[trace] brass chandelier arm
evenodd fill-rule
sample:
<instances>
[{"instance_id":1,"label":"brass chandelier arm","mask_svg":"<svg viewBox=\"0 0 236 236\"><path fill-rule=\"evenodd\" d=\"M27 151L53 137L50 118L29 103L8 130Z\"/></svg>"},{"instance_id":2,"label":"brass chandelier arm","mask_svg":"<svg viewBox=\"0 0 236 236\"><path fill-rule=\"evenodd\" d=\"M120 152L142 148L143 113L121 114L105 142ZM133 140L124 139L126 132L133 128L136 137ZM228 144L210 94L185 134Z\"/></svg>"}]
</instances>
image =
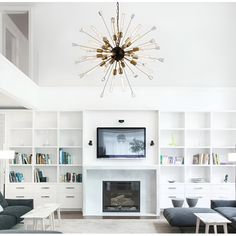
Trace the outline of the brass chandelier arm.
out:
<instances>
[{"instance_id":1,"label":"brass chandelier arm","mask_svg":"<svg viewBox=\"0 0 236 236\"><path fill-rule=\"evenodd\" d=\"M81 32L87 35L91 38L100 43L103 44L103 42L99 40L87 32L83 30L85 29L81 28L80 31Z\"/></svg>"},{"instance_id":2,"label":"brass chandelier arm","mask_svg":"<svg viewBox=\"0 0 236 236\"><path fill-rule=\"evenodd\" d=\"M107 85L110 78L111 73L114 67L114 64L110 65L112 66L108 74L108 76L106 80L105 78L106 81L101 94L100 97L103 97L104 95L105 90Z\"/></svg>"}]
</instances>

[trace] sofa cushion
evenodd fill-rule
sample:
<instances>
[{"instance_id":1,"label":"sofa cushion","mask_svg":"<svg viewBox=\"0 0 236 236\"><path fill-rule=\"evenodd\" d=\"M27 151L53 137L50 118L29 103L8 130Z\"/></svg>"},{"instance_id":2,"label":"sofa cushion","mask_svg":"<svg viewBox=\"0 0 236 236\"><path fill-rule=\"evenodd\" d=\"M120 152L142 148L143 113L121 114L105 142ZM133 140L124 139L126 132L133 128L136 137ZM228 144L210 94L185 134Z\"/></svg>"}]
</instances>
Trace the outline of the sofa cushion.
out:
<instances>
[{"instance_id":1,"label":"sofa cushion","mask_svg":"<svg viewBox=\"0 0 236 236\"><path fill-rule=\"evenodd\" d=\"M0 215L0 230L10 229L11 228L15 225L17 224L16 218L12 216L8 215Z\"/></svg>"},{"instance_id":2,"label":"sofa cushion","mask_svg":"<svg viewBox=\"0 0 236 236\"><path fill-rule=\"evenodd\" d=\"M236 217L236 207L218 207L213 209L218 212L230 220L231 218Z\"/></svg>"},{"instance_id":3,"label":"sofa cushion","mask_svg":"<svg viewBox=\"0 0 236 236\"><path fill-rule=\"evenodd\" d=\"M194 213L214 213L216 212L212 209L206 208L168 208L164 210L163 214L166 219L171 226L184 227L195 227L196 225L196 219L197 219Z\"/></svg>"},{"instance_id":4,"label":"sofa cushion","mask_svg":"<svg viewBox=\"0 0 236 236\"><path fill-rule=\"evenodd\" d=\"M8 204L5 198L4 197L0 191L0 205L4 208L8 206Z\"/></svg>"},{"instance_id":5,"label":"sofa cushion","mask_svg":"<svg viewBox=\"0 0 236 236\"><path fill-rule=\"evenodd\" d=\"M21 221L20 217L25 214L31 210L31 208L26 206L9 206L5 208L3 212L0 213L0 215L8 215L16 217L17 223Z\"/></svg>"}]
</instances>

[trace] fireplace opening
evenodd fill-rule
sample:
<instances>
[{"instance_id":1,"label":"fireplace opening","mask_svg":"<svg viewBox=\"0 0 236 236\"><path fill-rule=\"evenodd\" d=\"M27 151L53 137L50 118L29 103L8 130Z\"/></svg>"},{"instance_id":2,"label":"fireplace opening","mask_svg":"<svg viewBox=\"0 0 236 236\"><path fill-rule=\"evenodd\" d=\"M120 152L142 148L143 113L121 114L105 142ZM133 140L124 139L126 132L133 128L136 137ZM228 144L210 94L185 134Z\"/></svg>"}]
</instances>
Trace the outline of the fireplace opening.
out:
<instances>
[{"instance_id":1,"label":"fireplace opening","mask_svg":"<svg viewBox=\"0 0 236 236\"><path fill-rule=\"evenodd\" d=\"M103 212L140 212L140 181L103 181Z\"/></svg>"}]
</instances>

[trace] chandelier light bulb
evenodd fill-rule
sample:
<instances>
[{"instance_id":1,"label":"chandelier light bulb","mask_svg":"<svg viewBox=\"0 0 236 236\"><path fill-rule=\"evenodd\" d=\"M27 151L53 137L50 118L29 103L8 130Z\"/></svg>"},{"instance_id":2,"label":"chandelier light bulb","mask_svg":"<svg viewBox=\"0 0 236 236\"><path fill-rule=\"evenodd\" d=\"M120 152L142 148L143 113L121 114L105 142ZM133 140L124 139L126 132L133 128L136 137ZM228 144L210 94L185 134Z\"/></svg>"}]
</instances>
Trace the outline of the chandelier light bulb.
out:
<instances>
[{"instance_id":1,"label":"chandelier light bulb","mask_svg":"<svg viewBox=\"0 0 236 236\"><path fill-rule=\"evenodd\" d=\"M75 62L76 64L87 61L89 62L93 61L97 61L97 64L85 72L80 74L79 77L83 78L90 73L98 69L100 69L104 74L100 81L105 83L102 91L99 97L104 97L107 87L111 93L114 89L115 84L120 83L124 92L126 84L131 92L131 96L134 98L135 94L132 87L130 78L134 81L141 74L151 80L153 79L152 70L147 67L147 63L143 62L145 59L153 61L164 62L164 58L158 58L143 54L143 51L155 50L159 50L160 46L156 43L155 39L151 39L141 40L153 31L157 29L155 25L146 32L142 32L142 25L138 24L135 28L132 23L135 16L133 13L130 17L127 24L125 22L125 15L123 12L120 16L119 9L119 3L117 3L116 16L111 17L108 25L101 10L98 13L101 18L107 34L106 35L99 32L95 26L91 25L87 31L82 28L78 31L87 35L90 39L89 45L83 45L75 43L72 43L72 47L78 47L86 52L91 53L91 56L84 56Z\"/></svg>"}]
</instances>

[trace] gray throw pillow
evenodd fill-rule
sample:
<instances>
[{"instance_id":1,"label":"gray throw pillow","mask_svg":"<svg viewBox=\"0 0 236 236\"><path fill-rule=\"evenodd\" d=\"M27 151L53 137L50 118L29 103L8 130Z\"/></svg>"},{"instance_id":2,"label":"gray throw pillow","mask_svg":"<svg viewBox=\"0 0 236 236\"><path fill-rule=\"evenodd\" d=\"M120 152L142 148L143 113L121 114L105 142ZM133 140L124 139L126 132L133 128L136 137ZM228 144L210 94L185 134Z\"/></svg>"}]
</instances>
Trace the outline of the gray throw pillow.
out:
<instances>
[{"instance_id":1,"label":"gray throw pillow","mask_svg":"<svg viewBox=\"0 0 236 236\"><path fill-rule=\"evenodd\" d=\"M8 205L7 201L6 200L3 196L1 192L0 193L0 206L1 204L2 208L6 208Z\"/></svg>"}]
</instances>

